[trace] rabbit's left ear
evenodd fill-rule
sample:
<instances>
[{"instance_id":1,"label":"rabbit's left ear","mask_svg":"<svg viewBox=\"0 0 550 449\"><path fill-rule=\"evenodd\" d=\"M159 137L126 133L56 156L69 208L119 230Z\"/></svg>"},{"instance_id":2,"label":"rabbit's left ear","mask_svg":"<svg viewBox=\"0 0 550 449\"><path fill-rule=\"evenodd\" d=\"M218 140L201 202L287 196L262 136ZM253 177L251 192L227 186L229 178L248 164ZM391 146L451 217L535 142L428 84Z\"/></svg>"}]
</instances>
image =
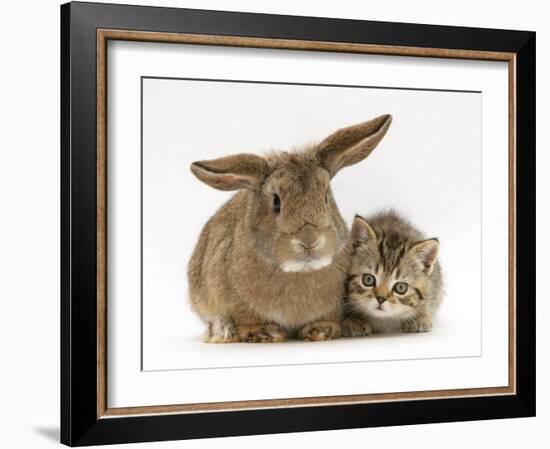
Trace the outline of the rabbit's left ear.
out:
<instances>
[{"instance_id":1,"label":"rabbit's left ear","mask_svg":"<svg viewBox=\"0 0 550 449\"><path fill-rule=\"evenodd\" d=\"M386 133L392 121L392 115L386 114L366 122L340 129L335 132L323 140L318 146L317 153L320 163L334 176L341 168L355 164L359 162L368 156L380 142Z\"/></svg>"},{"instance_id":2,"label":"rabbit's left ear","mask_svg":"<svg viewBox=\"0 0 550 449\"><path fill-rule=\"evenodd\" d=\"M210 186L220 190L236 190L245 188L253 190L258 189L268 172L268 162L262 157L251 154L238 154L216 159L193 162L190 168L193 174L199 179Z\"/></svg>"}]
</instances>

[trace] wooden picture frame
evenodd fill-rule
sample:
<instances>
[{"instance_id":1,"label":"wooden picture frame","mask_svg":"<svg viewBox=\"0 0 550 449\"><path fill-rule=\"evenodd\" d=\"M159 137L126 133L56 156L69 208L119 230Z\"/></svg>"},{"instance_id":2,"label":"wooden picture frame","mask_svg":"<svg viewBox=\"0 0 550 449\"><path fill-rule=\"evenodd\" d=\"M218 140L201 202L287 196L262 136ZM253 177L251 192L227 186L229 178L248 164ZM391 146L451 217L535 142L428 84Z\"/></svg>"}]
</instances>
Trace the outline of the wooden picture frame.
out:
<instances>
[{"instance_id":1,"label":"wooden picture frame","mask_svg":"<svg viewBox=\"0 0 550 449\"><path fill-rule=\"evenodd\" d=\"M529 32L240 13L72 2L61 6L61 206L61 442L68 445L84 445L383 426L437 422L535 416L535 33ZM509 72L509 284L509 382L507 387L500 387L256 401L118 408L107 407L106 310L107 250L106 238L107 170L106 86L107 42L112 40L134 41L351 53L506 61Z\"/></svg>"}]
</instances>

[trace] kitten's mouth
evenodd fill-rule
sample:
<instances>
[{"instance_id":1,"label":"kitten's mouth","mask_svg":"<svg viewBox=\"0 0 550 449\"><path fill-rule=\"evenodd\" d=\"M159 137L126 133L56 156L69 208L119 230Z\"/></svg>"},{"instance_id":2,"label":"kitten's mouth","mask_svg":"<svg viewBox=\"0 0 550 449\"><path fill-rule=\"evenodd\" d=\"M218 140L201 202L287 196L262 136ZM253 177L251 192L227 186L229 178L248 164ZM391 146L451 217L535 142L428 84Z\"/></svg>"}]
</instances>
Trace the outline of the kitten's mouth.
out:
<instances>
[{"instance_id":1,"label":"kitten's mouth","mask_svg":"<svg viewBox=\"0 0 550 449\"><path fill-rule=\"evenodd\" d=\"M370 313L376 316L385 316L389 314L390 312L385 308L384 308L382 304L378 304L374 307L371 307L369 311L369 313Z\"/></svg>"}]
</instances>

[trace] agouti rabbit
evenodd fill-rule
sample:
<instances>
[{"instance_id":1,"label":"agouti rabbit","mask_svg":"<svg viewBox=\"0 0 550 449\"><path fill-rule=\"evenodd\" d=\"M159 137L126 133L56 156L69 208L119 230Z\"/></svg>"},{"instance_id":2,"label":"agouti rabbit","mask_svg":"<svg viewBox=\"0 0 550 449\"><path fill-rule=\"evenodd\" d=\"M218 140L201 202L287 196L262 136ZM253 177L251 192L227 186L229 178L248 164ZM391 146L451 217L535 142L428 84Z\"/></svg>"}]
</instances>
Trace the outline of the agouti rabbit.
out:
<instances>
[{"instance_id":1,"label":"agouti rabbit","mask_svg":"<svg viewBox=\"0 0 550 449\"><path fill-rule=\"evenodd\" d=\"M368 156L386 134L392 119L390 115L383 115L372 120L338 130L317 144L296 152L280 152L263 157L251 154L239 154L212 160L194 162L190 167L193 174L208 185L221 190L240 190L219 209L203 228L188 267L191 305L207 325L205 341L214 343L231 342L279 342L295 331L298 338L315 342L340 337L341 303L345 286L345 272L348 262L346 247L347 229L335 203L330 187L331 178L342 168L359 162Z\"/></svg>"}]
</instances>

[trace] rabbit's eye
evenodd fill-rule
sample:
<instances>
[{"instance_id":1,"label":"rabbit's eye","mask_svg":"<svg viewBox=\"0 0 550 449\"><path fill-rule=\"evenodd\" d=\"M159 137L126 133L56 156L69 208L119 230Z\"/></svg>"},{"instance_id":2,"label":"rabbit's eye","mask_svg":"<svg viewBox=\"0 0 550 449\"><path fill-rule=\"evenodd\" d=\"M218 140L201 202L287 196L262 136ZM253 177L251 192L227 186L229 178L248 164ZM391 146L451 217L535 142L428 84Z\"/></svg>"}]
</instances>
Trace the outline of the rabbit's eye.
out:
<instances>
[{"instance_id":1,"label":"rabbit's eye","mask_svg":"<svg viewBox=\"0 0 550 449\"><path fill-rule=\"evenodd\" d=\"M273 197L273 209L276 214L280 213L281 206L280 197L276 194L274 194Z\"/></svg>"}]
</instances>

